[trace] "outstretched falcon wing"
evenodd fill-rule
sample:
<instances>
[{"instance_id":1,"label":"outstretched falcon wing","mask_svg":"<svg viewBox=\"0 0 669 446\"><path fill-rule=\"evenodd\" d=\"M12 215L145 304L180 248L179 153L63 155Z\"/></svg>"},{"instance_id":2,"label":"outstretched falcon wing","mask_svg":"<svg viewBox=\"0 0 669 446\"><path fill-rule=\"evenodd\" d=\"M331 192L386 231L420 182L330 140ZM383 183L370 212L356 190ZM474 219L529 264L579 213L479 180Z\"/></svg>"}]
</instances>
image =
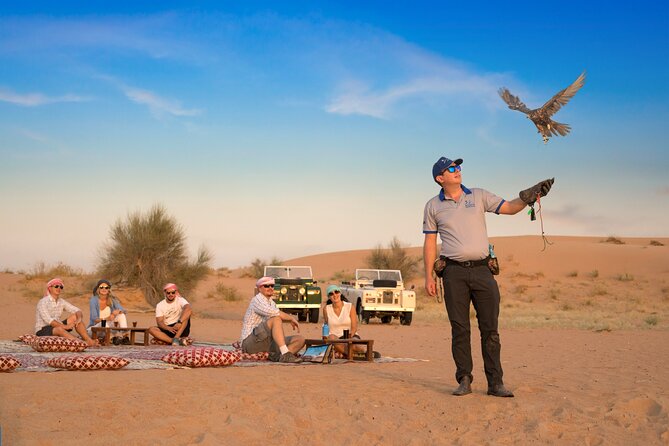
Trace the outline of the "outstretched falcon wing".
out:
<instances>
[{"instance_id":1,"label":"outstretched falcon wing","mask_svg":"<svg viewBox=\"0 0 669 446\"><path fill-rule=\"evenodd\" d=\"M507 88L500 88L498 92L500 96L507 104L510 109L519 111L523 113L527 114L531 111L518 97L511 94Z\"/></svg>"},{"instance_id":2,"label":"outstretched falcon wing","mask_svg":"<svg viewBox=\"0 0 669 446\"><path fill-rule=\"evenodd\" d=\"M556 113L563 106L569 101L584 84L586 73L585 70L571 85L556 94L539 109L549 117Z\"/></svg>"}]
</instances>

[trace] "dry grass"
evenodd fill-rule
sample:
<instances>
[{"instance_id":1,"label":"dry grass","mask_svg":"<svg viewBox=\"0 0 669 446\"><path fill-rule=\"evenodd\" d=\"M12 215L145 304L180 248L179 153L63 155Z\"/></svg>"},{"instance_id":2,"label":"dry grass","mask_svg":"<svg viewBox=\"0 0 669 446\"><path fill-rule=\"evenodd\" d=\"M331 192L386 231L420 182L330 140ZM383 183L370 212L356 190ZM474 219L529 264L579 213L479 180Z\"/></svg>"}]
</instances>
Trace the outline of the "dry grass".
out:
<instances>
[{"instance_id":1,"label":"dry grass","mask_svg":"<svg viewBox=\"0 0 669 446\"><path fill-rule=\"evenodd\" d=\"M501 309L499 322L501 328L551 328L562 329L566 328L599 331L649 329L669 330L669 288L664 281L644 287L639 285L645 283L643 278L632 278L630 274L617 276L603 277L599 275L595 283L590 280L576 281L566 281L562 284L553 279L524 274L507 276L503 274L498 277L501 293ZM418 306L413 320L449 324L444 303L437 303L435 298L430 298L420 289L417 300ZM472 309L472 330L476 330L475 316Z\"/></svg>"},{"instance_id":2,"label":"dry grass","mask_svg":"<svg viewBox=\"0 0 669 446\"><path fill-rule=\"evenodd\" d=\"M663 243L656 240L650 240L649 245L652 246L664 246L664 244Z\"/></svg>"}]
</instances>

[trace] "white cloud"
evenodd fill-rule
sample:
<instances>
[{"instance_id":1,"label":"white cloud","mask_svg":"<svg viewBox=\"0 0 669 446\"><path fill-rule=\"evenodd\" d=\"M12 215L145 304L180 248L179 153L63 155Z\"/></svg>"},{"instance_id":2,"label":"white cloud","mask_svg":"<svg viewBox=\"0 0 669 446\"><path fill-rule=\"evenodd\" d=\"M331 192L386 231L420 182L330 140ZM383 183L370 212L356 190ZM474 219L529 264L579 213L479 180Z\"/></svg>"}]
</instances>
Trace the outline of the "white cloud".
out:
<instances>
[{"instance_id":1,"label":"white cloud","mask_svg":"<svg viewBox=\"0 0 669 446\"><path fill-rule=\"evenodd\" d=\"M125 95L131 100L136 103L148 106L152 113L157 116L167 113L176 116L193 116L201 114L201 110L195 109L189 109L183 108L179 102L161 97L154 93L146 90L124 86L122 89Z\"/></svg>"},{"instance_id":2,"label":"white cloud","mask_svg":"<svg viewBox=\"0 0 669 446\"><path fill-rule=\"evenodd\" d=\"M21 94L5 89L0 89L0 101L8 102L17 105L29 107L33 107L38 106L55 103L70 102L82 102L92 100L87 97L70 94L59 96L50 96L40 93L33 93Z\"/></svg>"},{"instance_id":3,"label":"white cloud","mask_svg":"<svg viewBox=\"0 0 669 446\"><path fill-rule=\"evenodd\" d=\"M359 114L378 118L389 118L395 110L403 104L412 101L439 105L456 99L468 103L475 102L487 108L500 108L501 104L497 91L500 86L509 77L501 73L480 73L460 62L447 59L441 55L429 52L389 34L378 33L371 46L363 50L357 49L357 58L365 59L365 55L378 69L369 70L358 62L358 73L349 74L348 80L341 83L339 91L325 107L326 112L347 115Z\"/></svg>"}]
</instances>

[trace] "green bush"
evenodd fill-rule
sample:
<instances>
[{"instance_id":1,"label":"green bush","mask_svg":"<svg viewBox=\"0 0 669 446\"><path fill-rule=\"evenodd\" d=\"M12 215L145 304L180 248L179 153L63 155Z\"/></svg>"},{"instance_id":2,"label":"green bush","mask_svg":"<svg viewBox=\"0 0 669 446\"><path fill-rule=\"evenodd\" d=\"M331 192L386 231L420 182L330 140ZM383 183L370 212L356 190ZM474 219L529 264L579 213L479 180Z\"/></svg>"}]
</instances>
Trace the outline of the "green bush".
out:
<instances>
[{"instance_id":1,"label":"green bush","mask_svg":"<svg viewBox=\"0 0 669 446\"><path fill-rule=\"evenodd\" d=\"M401 270L402 277L405 282L411 278L416 276L421 261L421 257L413 257L408 255L405 246L401 243L397 237L394 237L388 246L388 248L384 248L380 245L373 249L371 253L366 259L368 268L376 269Z\"/></svg>"},{"instance_id":2,"label":"green bush","mask_svg":"<svg viewBox=\"0 0 669 446\"><path fill-rule=\"evenodd\" d=\"M269 262L258 258L254 259L249 267L247 267L241 277L246 277L259 278L264 276L264 270L265 266L279 266L283 264L283 260L273 256Z\"/></svg>"},{"instance_id":3,"label":"green bush","mask_svg":"<svg viewBox=\"0 0 669 446\"><path fill-rule=\"evenodd\" d=\"M162 287L166 282L175 282L182 293L186 293L196 285L210 270L208 265L212 256L206 248L201 247L195 260L191 262L187 259L184 231L174 218L170 217L163 205L155 205L145 214L138 212L129 214L125 221L119 220L110 228L110 241L101 250L98 266L98 274L116 282L138 287L142 290L148 304L155 305L163 298Z\"/></svg>"}]
</instances>

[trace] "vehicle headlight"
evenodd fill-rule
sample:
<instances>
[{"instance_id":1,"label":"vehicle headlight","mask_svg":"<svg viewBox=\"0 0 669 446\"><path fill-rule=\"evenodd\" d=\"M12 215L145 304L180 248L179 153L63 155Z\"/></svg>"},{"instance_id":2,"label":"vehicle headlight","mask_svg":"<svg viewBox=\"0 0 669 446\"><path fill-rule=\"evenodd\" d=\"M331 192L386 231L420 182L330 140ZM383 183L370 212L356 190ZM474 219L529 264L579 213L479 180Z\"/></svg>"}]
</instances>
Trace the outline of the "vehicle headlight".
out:
<instances>
[{"instance_id":1,"label":"vehicle headlight","mask_svg":"<svg viewBox=\"0 0 669 446\"><path fill-rule=\"evenodd\" d=\"M286 287L282 287L281 290L281 294L285 294L287 293L287 289Z\"/></svg>"},{"instance_id":2,"label":"vehicle headlight","mask_svg":"<svg viewBox=\"0 0 669 446\"><path fill-rule=\"evenodd\" d=\"M320 294L320 291L318 290L307 290L307 294L309 295Z\"/></svg>"},{"instance_id":3,"label":"vehicle headlight","mask_svg":"<svg viewBox=\"0 0 669 446\"><path fill-rule=\"evenodd\" d=\"M302 295L304 295L306 290L304 289L306 288L300 288L299 290L299 294Z\"/></svg>"},{"instance_id":4,"label":"vehicle headlight","mask_svg":"<svg viewBox=\"0 0 669 446\"><path fill-rule=\"evenodd\" d=\"M380 290L378 293L377 291L377 296L380 297L384 296L383 295L383 294Z\"/></svg>"}]
</instances>

